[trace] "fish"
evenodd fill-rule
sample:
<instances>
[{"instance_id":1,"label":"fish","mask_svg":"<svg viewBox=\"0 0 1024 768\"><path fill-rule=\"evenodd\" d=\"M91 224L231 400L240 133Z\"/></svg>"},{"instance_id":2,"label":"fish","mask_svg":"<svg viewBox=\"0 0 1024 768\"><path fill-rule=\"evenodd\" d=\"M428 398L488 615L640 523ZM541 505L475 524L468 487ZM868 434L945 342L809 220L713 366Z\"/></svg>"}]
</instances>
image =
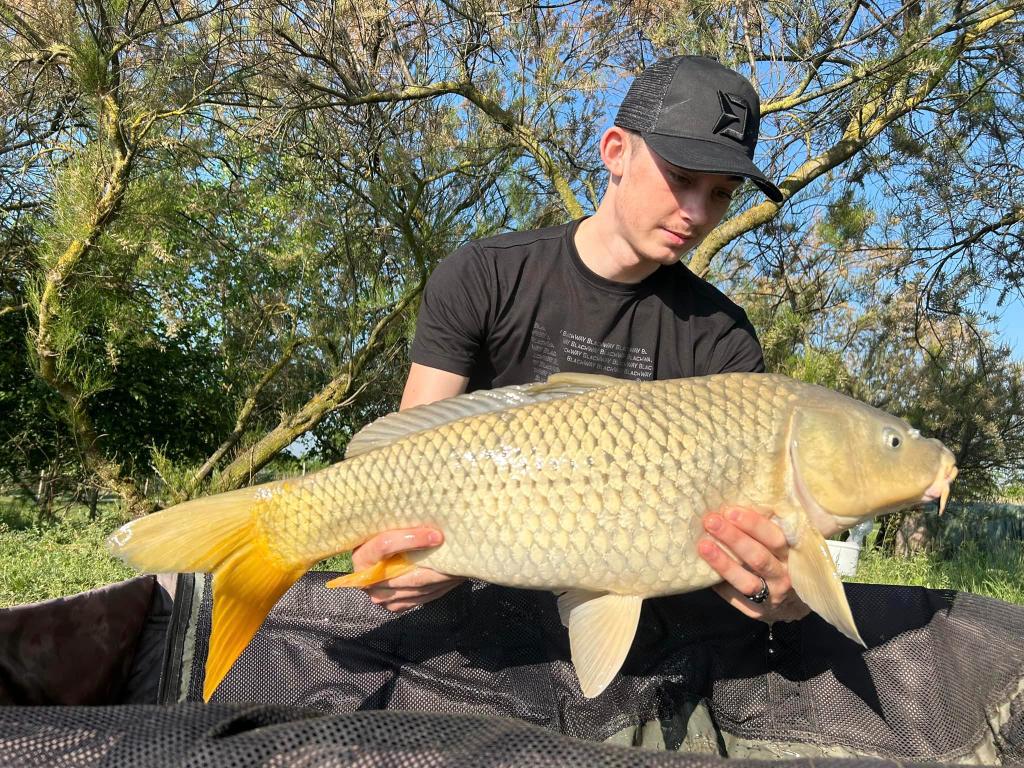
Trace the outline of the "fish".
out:
<instances>
[{"instance_id":1,"label":"fish","mask_svg":"<svg viewBox=\"0 0 1024 768\"><path fill-rule=\"evenodd\" d=\"M203 694L207 702L282 594L319 560L353 549L380 531L422 526L440 528L445 538L437 548L398 555L328 583L328 587L366 587L423 566L448 574L556 593L581 693L597 697L617 675L634 640L643 600L713 586L721 578L696 552L704 513L730 505L755 509L778 523L789 543L788 570L797 596L844 635L863 645L825 539L874 516L925 501L946 502L957 471L955 457L939 440L925 438L907 422L838 392L776 374L730 373L683 379L632 381L597 374L557 373L542 382L477 391L383 416L354 435L342 461L314 473L192 500L126 523L108 539L111 551L142 572L212 572L213 615Z\"/></svg>"}]
</instances>

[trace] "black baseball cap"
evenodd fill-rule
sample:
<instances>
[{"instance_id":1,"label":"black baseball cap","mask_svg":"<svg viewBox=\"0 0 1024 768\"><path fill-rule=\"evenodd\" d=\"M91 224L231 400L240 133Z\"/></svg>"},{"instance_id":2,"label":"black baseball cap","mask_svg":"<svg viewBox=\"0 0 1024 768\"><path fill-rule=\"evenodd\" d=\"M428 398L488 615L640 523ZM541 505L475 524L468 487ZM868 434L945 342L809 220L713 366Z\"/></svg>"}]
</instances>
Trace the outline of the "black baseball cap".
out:
<instances>
[{"instance_id":1,"label":"black baseball cap","mask_svg":"<svg viewBox=\"0 0 1024 768\"><path fill-rule=\"evenodd\" d=\"M698 56L678 56L659 60L644 70L632 83L616 115L614 125L639 133L651 149L665 161L681 168L701 172L740 176L750 179L774 202L783 202L782 192L752 163L760 124L760 105L758 95L745 77L710 58Z\"/></svg>"}]
</instances>

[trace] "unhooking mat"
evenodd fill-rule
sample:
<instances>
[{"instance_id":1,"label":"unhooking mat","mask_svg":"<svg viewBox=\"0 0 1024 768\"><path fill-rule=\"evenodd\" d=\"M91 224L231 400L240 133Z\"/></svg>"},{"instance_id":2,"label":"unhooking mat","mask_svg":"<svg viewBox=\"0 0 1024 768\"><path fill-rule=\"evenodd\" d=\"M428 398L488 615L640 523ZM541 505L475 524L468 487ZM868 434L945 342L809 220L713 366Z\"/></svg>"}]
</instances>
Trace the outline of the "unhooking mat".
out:
<instances>
[{"instance_id":1,"label":"unhooking mat","mask_svg":"<svg viewBox=\"0 0 1024 768\"><path fill-rule=\"evenodd\" d=\"M969 594L901 587L847 584L847 594L868 649L854 645L817 617L771 627L744 618L709 591L645 601L638 637L620 675L602 695L588 701L579 692L553 595L470 582L426 607L396 617L375 606L359 591L324 589L330 574L311 573L288 591L207 706L198 704L211 608L207 579L180 576L163 659L159 698L165 707L0 707L0 765L537 765L755 765L754 761L805 758L817 766L935 763L1024 764L1024 608Z\"/></svg>"}]
</instances>

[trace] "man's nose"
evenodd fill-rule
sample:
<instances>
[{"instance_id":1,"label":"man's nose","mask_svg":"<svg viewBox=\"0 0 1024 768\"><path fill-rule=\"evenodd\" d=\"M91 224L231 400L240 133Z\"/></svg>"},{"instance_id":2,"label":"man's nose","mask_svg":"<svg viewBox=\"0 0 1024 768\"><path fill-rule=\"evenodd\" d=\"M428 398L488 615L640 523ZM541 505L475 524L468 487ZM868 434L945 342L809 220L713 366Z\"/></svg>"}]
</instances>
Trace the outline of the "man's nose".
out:
<instances>
[{"instance_id":1,"label":"man's nose","mask_svg":"<svg viewBox=\"0 0 1024 768\"><path fill-rule=\"evenodd\" d=\"M710 205L706 191L697 187L681 191L676 197L677 205L683 218L689 221L693 226L698 227L705 225L710 220Z\"/></svg>"}]
</instances>

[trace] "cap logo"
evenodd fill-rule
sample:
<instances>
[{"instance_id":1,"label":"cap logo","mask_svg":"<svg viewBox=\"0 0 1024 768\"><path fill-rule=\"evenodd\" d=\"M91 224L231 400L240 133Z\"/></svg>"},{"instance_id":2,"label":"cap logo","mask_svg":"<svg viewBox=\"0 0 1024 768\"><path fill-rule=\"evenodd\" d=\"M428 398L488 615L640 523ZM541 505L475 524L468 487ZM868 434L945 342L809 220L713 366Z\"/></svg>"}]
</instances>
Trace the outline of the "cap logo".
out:
<instances>
[{"instance_id":1,"label":"cap logo","mask_svg":"<svg viewBox=\"0 0 1024 768\"><path fill-rule=\"evenodd\" d=\"M718 91L718 95L721 103L722 113L712 131L715 134L721 134L742 143L746 133L749 108L745 100L738 96Z\"/></svg>"}]
</instances>

